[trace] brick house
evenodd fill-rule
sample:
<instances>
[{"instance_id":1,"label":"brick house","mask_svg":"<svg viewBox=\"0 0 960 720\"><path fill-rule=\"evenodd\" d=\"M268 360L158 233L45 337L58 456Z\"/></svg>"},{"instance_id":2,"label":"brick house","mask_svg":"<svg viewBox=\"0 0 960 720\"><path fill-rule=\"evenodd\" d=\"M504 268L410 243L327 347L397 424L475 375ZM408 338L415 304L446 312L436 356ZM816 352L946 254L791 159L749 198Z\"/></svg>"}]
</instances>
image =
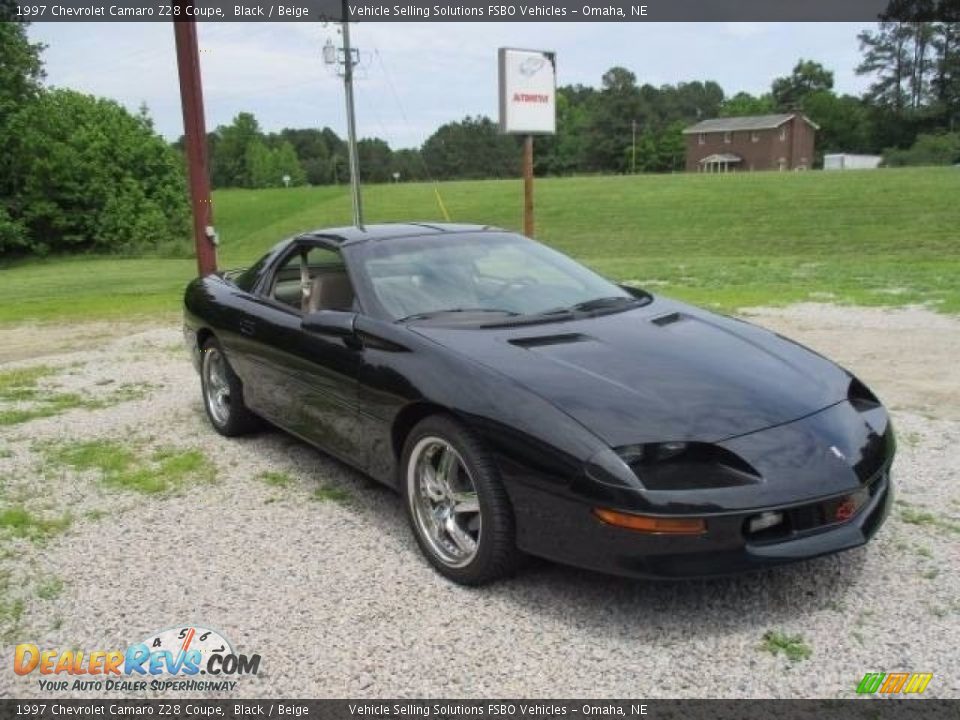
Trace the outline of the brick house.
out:
<instances>
[{"instance_id":1,"label":"brick house","mask_svg":"<svg viewBox=\"0 0 960 720\"><path fill-rule=\"evenodd\" d=\"M813 164L815 133L820 127L804 115L796 113L707 119L683 130L686 141L686 171L691 172L714 172L809 169Z\"/></svg>"}]
</instances>

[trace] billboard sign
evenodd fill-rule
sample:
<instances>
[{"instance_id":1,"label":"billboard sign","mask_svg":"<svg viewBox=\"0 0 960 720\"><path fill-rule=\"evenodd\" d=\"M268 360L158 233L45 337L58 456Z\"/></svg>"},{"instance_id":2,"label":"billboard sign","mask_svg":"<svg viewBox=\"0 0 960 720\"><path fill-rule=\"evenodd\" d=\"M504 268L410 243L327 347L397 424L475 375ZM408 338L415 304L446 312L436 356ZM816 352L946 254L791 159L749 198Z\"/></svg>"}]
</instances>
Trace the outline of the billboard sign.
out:
<instances>
[{"instance_id":1,"label":"billboard sign","mask_svg":"<svg viewBox=\"0 0 960 720\"><path fill-rule=\"evenodd\" d=\"M556 75L555 52L501 48L498 53L499 69L500 128L503 133L529 134L554 134L556 130Z\"/></svg>"}]
</instances>

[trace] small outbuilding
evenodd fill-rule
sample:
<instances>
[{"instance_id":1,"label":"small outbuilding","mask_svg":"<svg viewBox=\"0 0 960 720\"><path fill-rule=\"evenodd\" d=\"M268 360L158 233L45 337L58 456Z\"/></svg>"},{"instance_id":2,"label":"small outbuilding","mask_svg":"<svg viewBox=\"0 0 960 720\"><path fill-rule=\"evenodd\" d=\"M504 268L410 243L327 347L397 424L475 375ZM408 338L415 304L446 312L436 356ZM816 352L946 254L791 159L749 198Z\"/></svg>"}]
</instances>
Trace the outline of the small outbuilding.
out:
<instances>
[{"instance_id":1,"label":"small outbuilding","mask_svg":"<svg viewBox=\"0 0 960 720\"><path fill-rule=\"evenodd\" d=\"M815 133L820 127L801 113L786 113L759 116L733 117L708 119L686 128L683 132L686 138L686 170L690 172L716 172L778 170L805 170L813 166Z\"/></svg>"},{"instance_id":2,"label":"small outbuilding","mask_svg":"<svg viewBox=\"0 0 960 720\"><path fill-rule=\"evenodd\" d=\"M836 154L828 154L824 155L823 170L829 170L877 169L881 164L883 159L881 155L870 155L840 153Z\"/></svg>"}]
</instances>

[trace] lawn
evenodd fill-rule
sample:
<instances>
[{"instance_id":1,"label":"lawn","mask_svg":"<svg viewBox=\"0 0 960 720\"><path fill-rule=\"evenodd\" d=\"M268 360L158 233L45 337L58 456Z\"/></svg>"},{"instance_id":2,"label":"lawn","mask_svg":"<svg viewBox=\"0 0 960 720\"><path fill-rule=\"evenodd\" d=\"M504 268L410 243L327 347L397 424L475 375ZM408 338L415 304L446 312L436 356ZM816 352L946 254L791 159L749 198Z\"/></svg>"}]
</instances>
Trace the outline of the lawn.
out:
<instances>
[{"instance_id":1,"label":"lawn","mask_svg":"<svg viewBox=\"0 0 960 720\"><path fill-rule=\"evenodd\" d=\"M942 312L960 313L960 168L928 168L877 171L555 178L537 180L537 237L615 279L637 281L649 289L725 310L758 305L782 305L805 300L893 306L923 302ZM0 269L0 322L93 319L133 315L175 317L182 288L194 271L193 260L85 257L13 264ZM244 266L277 241L300 230L350 223L349 195L345 186L264 190L224 190L214 194L214 212L221 239L221 266ZM441 183L440 192L453 221L489 223L516 230L521 224L521 185L519 180ZM441 214L432 185L427 184L371 185L363 190L368 222L439 219Z\"/></svg>"}]
</instances>

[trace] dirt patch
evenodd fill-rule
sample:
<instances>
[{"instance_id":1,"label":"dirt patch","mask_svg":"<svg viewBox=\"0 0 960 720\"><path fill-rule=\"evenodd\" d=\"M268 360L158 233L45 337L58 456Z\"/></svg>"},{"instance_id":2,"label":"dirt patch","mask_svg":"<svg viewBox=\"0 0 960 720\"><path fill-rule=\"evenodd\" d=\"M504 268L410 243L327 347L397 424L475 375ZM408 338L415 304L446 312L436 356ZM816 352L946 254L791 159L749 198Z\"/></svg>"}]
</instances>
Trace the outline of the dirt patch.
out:
<instances>
[{"instance_id":1,"label":"dirt patch","mask_svg":"<svg viewBox=\"0 0 960 720\"><path fill-rule=\"evenodd\" d=\"M95 348L114 338L135 334L143 331L146 327L141 323L96 321L92 322L65 324L32 324L0 325L0 364L22 360L63 354L79 350Z\"/></svg>"}]
</instances>

